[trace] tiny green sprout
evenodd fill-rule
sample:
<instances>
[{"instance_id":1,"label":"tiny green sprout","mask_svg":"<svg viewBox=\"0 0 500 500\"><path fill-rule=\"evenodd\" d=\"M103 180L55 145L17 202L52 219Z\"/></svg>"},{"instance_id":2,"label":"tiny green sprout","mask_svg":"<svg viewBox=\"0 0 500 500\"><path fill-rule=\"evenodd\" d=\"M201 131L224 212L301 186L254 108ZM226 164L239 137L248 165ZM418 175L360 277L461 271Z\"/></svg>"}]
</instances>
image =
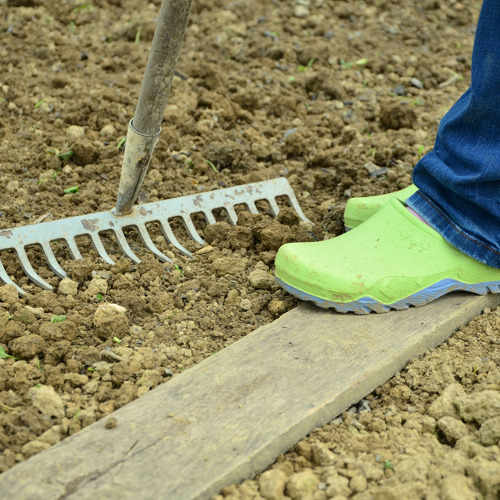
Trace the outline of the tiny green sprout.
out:
<instances>
[{"instance_id":1,"label":"tiny green sprout","mask_svg":"<svg viewBox=\"0 0 500 500\"><path fill-rule=\"evenodd\" d=\"M276 31L272 31L271 34L273 37L277 38L281 35L278 34L280 33Z\"/></svg>"},{"instance_id":2,"label":"tiny green sprout","mask_svg":"<svg viewBox=\"0 0 500 500\"><path fill-rule=\"evenodd\" d=\"M57 156L62 159L65 160L65 159L69 159L73 156L74 152L71 150L69 150L63 153L57 153Z\"/></svg>"},{"instance_id":3,"label":"tiny green sprout","mask_svg":"<svg viewBox=\"0 0 500 500\"><path fill-rule=\"evenodd\" d=\"M339 58L339 64L344 68L352 68L354 64L352 62L348 62L341 58L340 60Z\"/></svg>"},{"instance_id":4,"label":"tiny green sprout","mask_svg":"<svg viewBox=\"0 0 500 500\"><path fill-rule=\"evenodd\" d=\"M117 337L113 337L114 342L119 343L117 344L121 344L122 340Z\"/></svg>"},{"instance_id":5,"label":"tiny green sprout","mask_svg":"<svg viewBox=\"0 0 500 500\"><path fill-rule=\"evenodd\" d=\"M104 298L102 294L98 293L95 298L96 301L103 301L103 297Z\"/></svg>"},{"instance_id":6,"label":"tiny green sprout","mask_svg":"<svg viewBox=\"0 0 500 500\"><path fill-rule=\"evenodd\" d=\"M42 371L40 363L40 360L37 360L36 363L36 368L40 371Z\"/></svg>"},{"instance_id":7,"label":"tiny green sprout","mask_svg":"<svg viewBox=\"0 0 500 500\"><path fill-rule=\"evenodd\" d=\"M186 162L186 163L188 167L188 169L192 169L194 168L194 164L192 160L190 159L189 158Z\"/></svg>"},{"instance_id":8,"label":"tiny green sprout","mask_svg":"<svg viewBox=\"0 0 500 500\"><path fill-rule=\"evenodd\" d=\"M306 66L299 65L298 67L298 71L301 72L306 72L310 70L315 60L314 58L311 58L308 62Z\"/></svg>"},{"instance_id":9,"label":"tiny green sprout","mask_svg":"<svg viewBox=\"0 0 500 500\"><path fill-rule=\"evenodd\" d=\"M66 189L64 189L64 193L67 194L74 193L78 193L79 191L79 186L74 186Z\"/></svg>"},{"instance_id":10,"label":"tiny green sprout","mask_svg":"<svg viewBox=\"0 0 500 500\"><path fill-rule=\"evenodd\" d=\"M74 22L72 21L71 21L68 26L68 29L73 32L76 30L76 26Z\"/></svg>"},{"instance_id":11,"label":"tiny green sprout","mask_svg":"<svg viewBox=\"0 0 500 500\"><path fill-rule=\"evenodd\" d=\"M66 319L66 315L53 315L50 320L52 324L53 323L57 323L64 322Z\"/></svg>"},{"instance_id":12,"label":"tiny green sprout","mask_svg":"<svg viewBox=\"0 0 500 500\"><path fill-rule=\"evenodd\" d=\"M125 143L126 141L126 136L123 136L119 141L117 145L117 149L120 150Z\"/></svg>"},{"instance_id":13,"label":"tiny green sprout","mask_svg":"<svg viewBox=\"0 0 500 500\"><path fill-rule=\"evenodd\" d=\"M34 105L34 109L38 109L41 106L44 101L45 103L45 99L44 98L40 100Z\"/></svg>"},{"instance_id":14,"label":"tiny green sprout","mask_svg":"<svg viewBox=\"0 0 500 500\"><path fill-rule=\"evenodd\" d=\"M424 151L424 145L421 145L418 147L417 154L419 158L423 155Z\"/></svg>"},{"instance_id":15,"label":"tiny green sprout","mask_svg":"<svg viewBox=\"0 0 500 500\"><path fill-rule=\"evenodd\" d=\"M355 60L355 65L360 66L365 66L367 64L368 60L369 59L363 58L356 61Z\"/></svg>"},{"instance_id":16,"label":"tiny green sprout","mask_svg":"<svg viewBox=\"0 0 500 500\"><path fill-rule=\"evenodd\" d=\"M46 16L45 19L45 21L49 23L52 22L52 18L50 16Z\"/></svg>"},{"instance_id":17,"label":"tiny green sprout","mask_svg":"<svg viewBox=\"0 0 500 500\"><path fill-rule=\"evenodd\" d=\"M174 264L175 267L178 272L179 270L179 272L183 277L184 275L184 273L177 264Z\"/></svg>"},{"instance_id":18,"label":"tiny green sprout","mask_svg":"<svg viewBox=\"0 0 500 500\"><path fill-rule=\"evenodd\" d=\"M5 98L1 97L0 98L0 104L5 101Z\"/></svg>"},{"instance_id":19,"label":"tiny green sprout","mask_svg":"<svg viewBox=\"0 0 500 500\"><path fill-rule=\"evenodd\" d=\"M33 387L38 388L42 387L42 384L37 384Z\"/></svg>"},{"instance_id":20,"label":"tiny green sprout","mask_svg":"<svg viewBox=\"0 0 500 500\"><path fill-rule=\"evenodd\" d=\"M89 9L90 12L93 12L94 8L93 8L92 4L88 3L84 3L84 4L79 5L73 9L73 12L78 12L87 9Z\"/></svg>"},{"instance_id":21,"label":"tiny green sprout","mask_svg":"<svg viewBox=\"0 0 500 500\"><path fill-rule=\"evenodd\" d=\"M477 376L478 372L478 364L476 363L473 368L473 372L474 376Z\"/></svg>"},{"instance_id":22,"label":"tiny green sprout","mask_svg":"<svg viewBox=\"0 0 500 500\"><path fill-rule=\"evenodd\" d=\"M205 160L208 165L212 168L215 173L219 173L218 169L216 167L211 161L207 160Z\"/></svg>"},{"instance_id":23,"label":"tiny green sprout","mask_svg":"<svg viewBox=\"0 0 500 500\"><path fill-rule=\"evenodd\" d=\"M81 410L77 410L73 417L73 419L76 419Z\"/></svg>"},{"instance_id":24,"label":"tiny green sprout","mask_svg":"<svg viewBox=\"0 0 500 500\"><path fill-rule=\"evenodd\" d=\"M4 348L0 346L0 359L5 359L10 358L19 359L12 356L10 355L5 352Z\"/></svg>"},{"instance_id":25,"label":"tiny green sprout","mask_svg":"<svg viewBox=\"0 0 500 500\"><path fill-rule=\"evenodd\" d=\"M95 372L95 369L91 367L89 367L88 366L87 371L91 373Z\"/></svg>"},{"instance_id":26,"label":"tiny green sprout","mask_svg":"<svg viewBox=\"0 0 500 500\"><path fill-rule=\"evenodd\" d=\"M136 45L139 44L141 35L142 28L140 25L136 33L134 42Z\"/></svg>"},{"instance_id":27,"label":"tiny green sprout","mask_svg":"<svg viewBox=\"0 0 500 500\"><path fill-rule=\"evenodd\" d=\"M384 471L387 470L394 470L394 469L390 461L388 459L382 466L382 468Z\"/></svg>"},{"instance_id":28,"label":"tiny green sprout","mask_svg":"<svg viewBox=\"0 0 500 500\"><path fill-rule=\"evenodd\" d=\"M293 76L291 76L288 78L288 82L291 82L295 81L295 77Z\"/></svg>"}]
</instances>

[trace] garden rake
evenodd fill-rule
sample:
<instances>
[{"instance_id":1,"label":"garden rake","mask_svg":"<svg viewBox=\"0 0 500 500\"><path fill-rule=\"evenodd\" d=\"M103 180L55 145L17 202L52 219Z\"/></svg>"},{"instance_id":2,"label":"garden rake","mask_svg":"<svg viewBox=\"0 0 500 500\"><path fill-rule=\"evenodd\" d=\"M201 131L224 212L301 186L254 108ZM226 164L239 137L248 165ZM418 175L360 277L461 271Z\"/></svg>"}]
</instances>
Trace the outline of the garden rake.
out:
<instances>
[{"instance_id":1,"label":"garden rake","mask_svg":"<svg viewBox=\"0 0 500 500\"><path fill-rule=\"evenodd\" d=\"M274 179L156 202L134 206L152 155L159 138L161 124L185 31L192 0L163 0L148 60L134 117L129 123L116 206L114 210L79 216L22 227L0 230L0 252L14 249L26 276L37 285L49 291L53 287L37 274L28 258L26 247L33 245L40 246L48 264L54 273L61 278L69 278L57 260L51 247L51 242L64 241L73 259L82 259L75 237L87 235L101 258L108 264L115 264L104 247L100 233L111 231L123 253L136 263L140 262L127 241L123 229L129 227L136 228L144 245L162 261L171 262L154 244L146 227L146 223L158 223L166 240L186 256L193 256L176 238L169 223L169 219L180 217L189 236L200 245L206 245L195 228L191 216L196 213L202 213L209 225L217 222L212 211L224 208L231 223L236 225L238 217L234 207L237 203L245 205L251 213L259 213L255 203L260 200L268 201L273 216L277 216L279 211L277 197L286 196L292 207L303 220L307 220L299 205L292 188L285 178ZM15 286L21 296L27 295L10 277L0 259L0 281Z\"/></svg>"}]
</instances>

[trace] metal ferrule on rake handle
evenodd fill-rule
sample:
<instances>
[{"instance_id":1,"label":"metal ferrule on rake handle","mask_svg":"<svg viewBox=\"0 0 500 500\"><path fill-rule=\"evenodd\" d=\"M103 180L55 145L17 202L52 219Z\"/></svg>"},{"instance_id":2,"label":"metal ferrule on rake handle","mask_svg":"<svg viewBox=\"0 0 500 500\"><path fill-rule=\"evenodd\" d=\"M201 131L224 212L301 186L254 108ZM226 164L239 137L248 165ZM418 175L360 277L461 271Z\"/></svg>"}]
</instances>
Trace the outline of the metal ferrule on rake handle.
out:
<instances>
[{"instance_id":1,"label":"metal ferrule on rake handle","mask_svg":"<svg viewBox=\"0 0 500 500\"><path fill-rule=\"evenodd\" d=\"M148 168L150 160L159 137L162 120L182 43L187 23L192 0L163 0L142 84L139 98L134 116L129 125L116 206L116 215L122 215L130 213L139 193L140 188Z\"/></svg>"}]
</instances>

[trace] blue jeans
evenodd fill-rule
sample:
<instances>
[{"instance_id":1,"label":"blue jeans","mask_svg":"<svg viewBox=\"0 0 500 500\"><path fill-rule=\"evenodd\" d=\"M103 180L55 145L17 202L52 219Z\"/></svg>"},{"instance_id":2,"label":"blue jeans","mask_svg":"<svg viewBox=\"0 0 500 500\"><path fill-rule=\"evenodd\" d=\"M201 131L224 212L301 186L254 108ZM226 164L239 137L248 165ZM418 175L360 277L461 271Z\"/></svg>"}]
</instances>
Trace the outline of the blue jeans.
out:
<instances>
[{"instance_id":1,"label":"blue jeans","mask_svg":"<svg viewBox=\"0 0 500 500\"><path fill-rule=\"evenodd\" d=\"M418 162L413 173L413 182L420 190L407 200L407 204L434 228L452 245L465 254L492 267L500 268L500 6L498 0L484 0L477 27L472 58L471 85L467 91L441 120L433 150Z\"/></svg>"}]
</instances>

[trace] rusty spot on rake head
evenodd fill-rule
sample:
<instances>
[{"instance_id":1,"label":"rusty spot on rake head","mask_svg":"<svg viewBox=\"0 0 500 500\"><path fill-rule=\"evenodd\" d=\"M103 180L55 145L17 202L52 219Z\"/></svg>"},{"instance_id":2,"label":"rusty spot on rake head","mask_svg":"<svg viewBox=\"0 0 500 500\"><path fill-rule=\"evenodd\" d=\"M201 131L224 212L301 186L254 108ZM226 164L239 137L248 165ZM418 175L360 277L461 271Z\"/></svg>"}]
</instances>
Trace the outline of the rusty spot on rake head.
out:
<instances>
[{"instance_id":1,"label":"rusty spot on rake head","mask_svg":"<svg viewBox=\"0 0 500 500\"><path fill-rule=\"evenodd\" d=\"M140 207L139 209L138 207L138 213L143 216L145 216L149 214L154 213L150 210L146 210L144 207Z\"/></svg>"},{"instance_id":2,"label":"rusty spot on rake head","mask_svg":"<svg viewBox=\"0 0 500 500\"><path fill-rule=\"evenodd\" d=\"M96 224L98 221L98 219L85 219L81 221L83 228L89 231L94 232L98 230L98 228Z\"/></svg>"},{"instance_id":3,"label":"rusty spot on rake head","mask_svg":"<svg viewBox=\"0 0 500 500\"><path fill-rule=\"evenodd\" d=\"M0 232L0 236L9 239L12 235L12 231L10 230L3 230L1 231Z\"/></svg>"},{"instance_id":4,"label":"rusty spot on rake head","mask_svg":"<svg viewBox=\"0 0 500 500\"><path fill-rule=\"evenodd\" d=\"M197 195L193 200L193 205L198 207L202 207L203 205L203 196L201 195Z\"/></svg>"}]
</instances>

